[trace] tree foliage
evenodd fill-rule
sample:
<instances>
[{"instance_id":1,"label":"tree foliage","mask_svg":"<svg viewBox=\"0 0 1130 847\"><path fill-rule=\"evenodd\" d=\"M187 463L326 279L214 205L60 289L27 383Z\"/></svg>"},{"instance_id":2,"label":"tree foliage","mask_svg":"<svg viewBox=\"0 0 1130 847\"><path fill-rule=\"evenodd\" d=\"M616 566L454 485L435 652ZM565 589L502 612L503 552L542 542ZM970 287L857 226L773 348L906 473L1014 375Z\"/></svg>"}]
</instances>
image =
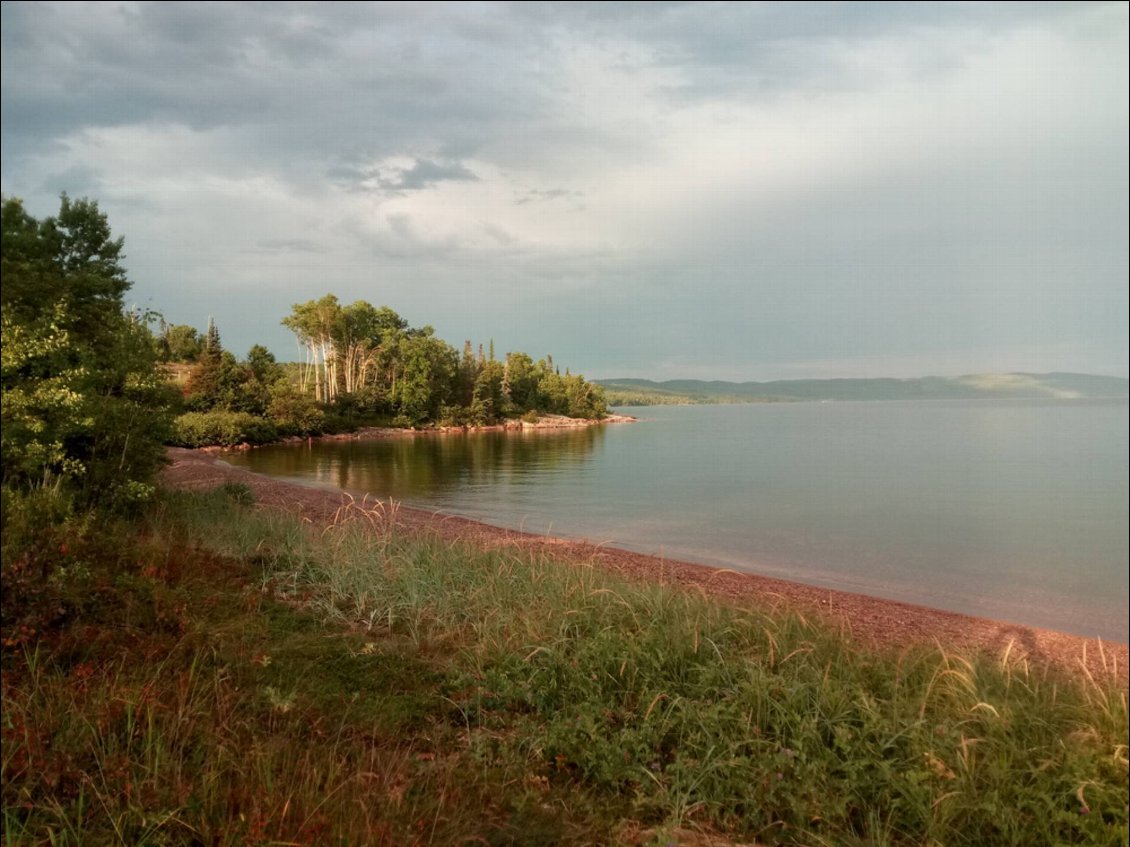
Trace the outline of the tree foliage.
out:
<instances>
[{"instance_id":1,"label":"tree foliage","mask_svg":"<svg viewBox=\"0 0 1130 847\"><path fill-rule=\"evenodd\" d=\"M157 340L158 358L163 362L189 363L197 361L204 349L205 342L194 327L176 324L167 324L161 320Z\"/></svg>"},{"instance_id":2,"label":"tree foliage","mask_svg":"<svg viewBox=\"0 0 1130 847\"><path fill-rule=\"evenodd\" d=\"M123 296L130 286L121 263L123 240L112 238L109 223L93 200L72 201L64 194L58 215L37 221L16 198L2 200L2 305L3 479L5 487L26 487L59 482L90 502L123 502L143 496L161 457L167 425L167 387L155 369L156 347L145 317L123 311Z\"/></svg>"},{"instance_id":3,"label":"tree foliage","mask_svg":"<svg viewBox=\"0 0 1130 847\"><path fill-rule=\"evenodd\" d=\"M496 360L492 340L489 357L466 340L461 355L429 326L414 328L392 309L360 301L345 305L331 294L296 305L282 322L296 334L305 361L281 366L267 348L255 344L242 361L223 348L219 326L212 320L202 334L189 327L164 327L157 341L178 337L197 340L196 358L183 389L186 414L177 419L174 441L179 444L227 443L243 431L252 442L275 436L302 436L368 424L427 425L489 425L509 417L535 420L543 413L598 419L608 412L602 389L578 375L560 374L549 356L536 362L526 353L509 353ZM249 427L235 414L258 417L263 426Z\"/></svg>"},{"instance_id":4,"label":"tree foliage","mask_svg":"<svg viewBox=\"0 0 1130 847\"><path fill-rule=\"evenodd\" d=\"M488 357L466 340L461 357L452 346L435 336L432 327L410 328L405 320L386 306L378 308L362 300L343 306L333 294L293 306L293 313L282 322L295 333L305 356L298 389L311 392L317 401L355 412L384 414L412 426L427 422L490 424L504 417L539 412L598 419L608 412L601 389L578 376L558 374L550 357L535 362L526 353L508 353L503 361L495 360L493 339Z\"/></svg>"}]
</instances>

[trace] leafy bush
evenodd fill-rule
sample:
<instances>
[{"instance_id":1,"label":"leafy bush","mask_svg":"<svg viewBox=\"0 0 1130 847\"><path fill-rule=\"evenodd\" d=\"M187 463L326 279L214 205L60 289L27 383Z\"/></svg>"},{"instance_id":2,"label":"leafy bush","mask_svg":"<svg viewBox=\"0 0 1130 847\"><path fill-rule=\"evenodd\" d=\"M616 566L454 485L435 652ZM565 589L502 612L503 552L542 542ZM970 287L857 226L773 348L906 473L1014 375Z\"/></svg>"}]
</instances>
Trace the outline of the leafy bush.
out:
<instances>
[{"instance_id":1,"label":"leafy bush","mask_svg":"<svg viewBox=\"0 0 1130 847\"><path fill-rule=\"evenodd\" d=\"M275 440L279 433L275 425L268 420L243 412L214 411L210 412L190 412L175 418L173 425L172 443L186 447L219 446L230 446L243 443L260 444Z\"/></svg>"},{"instance_id":2,"label":"leafy bush","mask_svg":"<svg viewBox=\"0 0 1130 847\"><path fill-rule=\"evenodd\" d=\"M468 408L456 405L445 404L441 407L437 423L441 426L446 427L457 427L466 426L475 422L472 418Z\"/></svg>"},{"instance_id":3,"label":"leafy bush","mask_svg":"<svg viewBox=\"0 0 1130 847\"><path fill-rule=\"evenodd\" d=\"M271 388L271 397L267 411L269 417L277 428L280 435L312 435L324 432L326 425L326 414L309 395L302 394L283 378Z\"/></svg>"}]
</instances>

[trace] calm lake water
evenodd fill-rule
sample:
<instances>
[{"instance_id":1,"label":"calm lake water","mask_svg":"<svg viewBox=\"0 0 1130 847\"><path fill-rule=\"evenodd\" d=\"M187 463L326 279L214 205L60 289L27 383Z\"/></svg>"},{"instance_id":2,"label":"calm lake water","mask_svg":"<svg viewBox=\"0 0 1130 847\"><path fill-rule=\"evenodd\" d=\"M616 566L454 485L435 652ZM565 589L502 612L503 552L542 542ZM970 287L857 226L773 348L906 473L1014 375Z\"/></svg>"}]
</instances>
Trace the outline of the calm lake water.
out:
<instances>
[{"instance_id":1,"label":"calm lake water","mask_svg":"<svg viewBox=\"0 0 1130 847\"><path fill-rule=\"evenodd\" d=\"M1122 401L966 401L772 404L624 409L640 418L639 423L558 431L433 436L262 448L230 459L253 471L397 500L527 531L582 538L641 551L1118 641L1128 640L1128 405Z\"/></svg>"}]
</instances>

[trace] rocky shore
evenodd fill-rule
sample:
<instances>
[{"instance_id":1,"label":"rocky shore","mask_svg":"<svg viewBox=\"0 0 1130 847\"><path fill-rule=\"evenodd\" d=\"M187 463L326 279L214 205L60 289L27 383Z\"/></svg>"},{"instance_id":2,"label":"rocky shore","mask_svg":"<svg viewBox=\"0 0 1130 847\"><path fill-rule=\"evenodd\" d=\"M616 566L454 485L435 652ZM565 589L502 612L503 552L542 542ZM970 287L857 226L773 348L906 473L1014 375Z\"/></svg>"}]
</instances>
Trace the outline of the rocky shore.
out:
<instances>
[{"instance_id":1,"label":"rocky shore","mask_svg":"<svg viewBox=\"0 0 1130 847\"><path fill-rule=\"evenodd\" d=\"M473 426L440 426L417 429L402 427L362 427L349 432L328 434L307 437L295 436L286 437L275 443L304 443L322 441L341 441L394 438L466 433L571 429L610 424L631 423L637 421L635 417L617 414L609 414L600 419L573 418L560 415L547 414L539 416L536 420L510 419L498 424ZM199 448L201 452L215 454L233 451L243 451L252 449L253 445L248 442L236 445Z\"/></svg>"},{"instance_id":2,"label":"rocky shore","mask_svg":"<svg viewBox=\"0 0 1130 847\"><path fill-rule=\"evenodd\" d=\"M563 429L571 429L602 425L634 422L638 419L631 416L610 414L598 419L574 418L561 415L546 414L540 416L535 420L509 419L499 424L472 426L440 426L423 429L416 429L373 427L361 428L352 433L322 436L321 438L333 440L348 440L370 438L384 438L436 434L465 433Z\"/></svg>"}]
</instances>

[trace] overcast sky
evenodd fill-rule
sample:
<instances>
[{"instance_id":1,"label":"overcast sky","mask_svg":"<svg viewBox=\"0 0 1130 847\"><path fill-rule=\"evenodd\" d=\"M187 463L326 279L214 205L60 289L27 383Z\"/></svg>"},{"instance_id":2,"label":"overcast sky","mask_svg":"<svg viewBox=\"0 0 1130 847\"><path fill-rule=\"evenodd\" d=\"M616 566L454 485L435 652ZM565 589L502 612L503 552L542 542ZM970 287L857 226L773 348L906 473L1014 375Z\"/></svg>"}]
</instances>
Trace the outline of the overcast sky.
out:
<instances>
[{"instance_id":1,"label":"overcast sky","mask_svg":"<svg viewBox=\"0 0 1130 847\"><path fill-rule=\"evenodd\" d=\"M59 192L96 199L126 243L132 302L201 328L214 315L226 346L239 354L261 341L287 360L297 355L293 338L279 323L293 305L329 293L391 306L414 325L430 324L457 348L466 339L553 358L591 377L764 379L839 376L908 376L1018 370L1128 374L1128 4L452 4L4 4L2 8L2 189L40 217L56 212Z\"/></svg>"}]
</instances>

